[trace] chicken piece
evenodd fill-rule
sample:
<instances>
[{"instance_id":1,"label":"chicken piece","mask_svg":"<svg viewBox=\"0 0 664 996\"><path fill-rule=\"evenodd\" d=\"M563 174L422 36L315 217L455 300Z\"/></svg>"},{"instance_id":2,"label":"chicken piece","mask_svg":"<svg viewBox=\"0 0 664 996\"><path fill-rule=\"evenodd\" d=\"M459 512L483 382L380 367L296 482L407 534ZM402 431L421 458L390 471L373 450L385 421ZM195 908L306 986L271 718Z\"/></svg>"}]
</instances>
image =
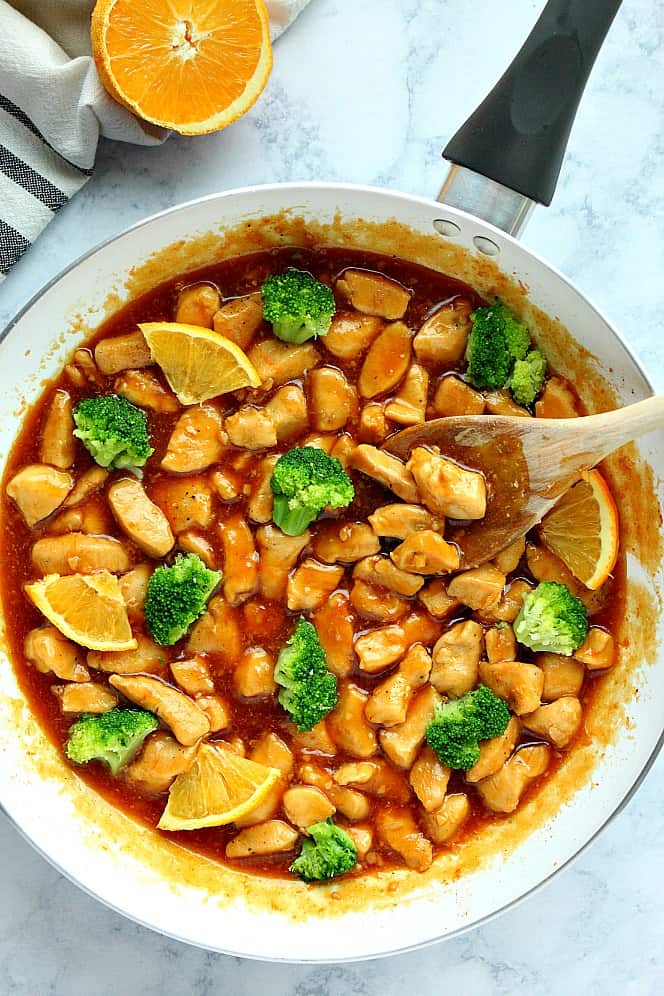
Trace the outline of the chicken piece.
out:
<instances>
[{"instance_id":1,"label":"chicken piece","mask_svg":"<svg viewBox=\"0 0 664 996\"><path fill-rule=\"evenodd\" d=\"M36 572L42 575L81 573L88 574L107 569L110 573L121 573L131 568L131 562L122 544L118 540L103 536L93 536L81 533L72 533L59 536L46 537L37 541L32 548L31 560Z\"/></svg>"},{"instance_id":2,"label":"chicken piece","mask_svg":"<svg viewBox=\"0 0 664 996\"><path fill-rule=\"evenodd\" d=\"M409 772L409 781L418 799L426 812L434 812L442 806L452 770L442 763L430 747L424 746Z\"/></svg>"},{"instance_id":3,"label":"chicken piece","mask_svg":"<svg viewBox=\"0 0 664 996\"><path fill-rule=\"evenodd\" d=\"M103 535L113 531L113 520L108 507L104 501L97 497L93 497L88 502L82 503L73 508L63 508L46 526L46 535L62 535L73 532L80 532L88 534Z\"/></svg>"},{"instance_id":4,"label":"chicken piece","mask_svg":"<svg viewBox=\"0 0 664 996\"><path fill-rule=\"evenodd\" d=\"M74 427L71 397L67 391L60 389L55 392L40 434L39 458L42 463L52 465L62 470L67 470L74 463L75 449L75 440L73 434Z\"/></svg>"},{"instance_id":5,"label":"chicken piece","mask_svg":"<svg viewBox=\"0 0 664 996\"><path fill-rule=\"evenodd\" d=\"M337 785L326 771L310 763L305 763L299 767L297 778L302 783L313 785L322 790L339 812L349 820L363 820L369 817L371 809L369 801L362 793L355 790Z\"/></svg>"},{"instance_id":6,"label":"chicken piece","mask_svg":"<svg viewBox=\"0 0 664 996\"><path fill-rule=\"evenodd\" d=\"M217 570L217 560L215 551L212 545L207 538L194 530L186 530L178 535L177 542L179 549L186 553L192 553L198 556L210 570Z\"/></svg>"},{"instance_id":7,"label":"chicken piece","mask_svg":"<svg viewBox=\"0 0 664 996\"><path fill-rule=\"evenodd\" d=\"M442 369L456 366L464 355L471 326L470 316L473 309L470 301L464 298L458 298L439 308L427 318L418 331L413 343L416 355L419 361L437 369Z\"/></svg>"},{"instance_id":8,"label":"chicken piece","mask_svg":"<svg viewBox=\"0 0 664 996\"><path fill-rule=\"evenodd\" d=\"M263 457L260 461L255 475L252 481L247 510L248 518L255 522L268 523L272 517L274 496L270 483L275 464L279 458L277 453Z\"/></svg>"},{"instance_id":9,"label":"chicken piece","mask_svg":"<svg viewBox=\"0 0 664 996\"><path fill-rule=\"evenodd\" d=\"M304 832L313 824L326 820L336 812L336 808L319 788L309 785L297 785L285 790L283 797L283 806L285 814L288 820Z\"/></svg>"},{"instance_id":10,"label":"chicken piece","mask_svg":"<svg viewBox=\"0 0 664 996\"><path fill-rule=\"evenodd\" d=\"M232 720L232 715L230 706L227 700L218 694L206 694L196 696L196 705L203 711L207 717L210 725L210 733L218 732L226 730L231 726Z\"/></svg>"},{"instance_id":11,"label":"chicken piece","mask_svg":"<svg viewBox=\"0 0 664 996\"><path fill-rule=\"evenodd\" d=\"M271 655L261 647L252 647L243 652L233 672L233 690L237 696L246 699L266 698L274 695L277 687L274 678L274 672L275 662Z\"/></svg>"},{"instance_id":12,"label":"chicken piece","mask_svg":"<svg viewBox=\"0 0 664 996\"><path fill-rule=\"evenodd\" d=\"M525 552L526 541L524 536L517 539L493 558L493 563L498 570L507 575L516 569Z\"/></svg>"},{"instance_id":13,"label":"chicken piece","mask_svg":"<svg viewBox=\"0 0 664 996\"><path fill-rule=\"evenodd\" d=\"M544 677L542 672L536 665L517 661L482 661L480 665L480 680L498 696L506 701L513 712L520 716L532 712L540 706Z\"/></svg>"},{"instance_id":14,"label":"chicken piece","mask_svg":"<svg viewBox=\"0 0 664 996\"><path fill-rule=\"evenodd\" d=\"M459 600L449 595L444 581L440 579L433 579L422 588L418 594L418 598L430 614L438 620L442 620L447 618L451 615L459 608L460 604Z\"/></svg>"},{"instance_id":15,"label":"chicken piece","mask_svg":"<svg viewBox=\"0 0 664 996\"><path fill-rule=\"evenodd\" d=\"M313 543L314 554L321 560L327 563L351 563L376 553L380 548L380 542L369 525L363 522L324 522L319 527Z\"/></svg>"},{"instance_id":16,"label":"chicken piece","mask_svg":"<svg viewBox=\"0 0 664 996\"><path fill-rule=\"evenodd\" d=\"M289 572L296 562L300 554L310 542L311 536L308 530L299 536L291 537L284 534L274 525L268 524L257 528L256 537L259 550L259 592L266 598L278 601L282 599L286 591Z\"/></svg>"},{"instance_id":17,"label":"chicken piece","mask_svg":"<svg viewBox=\"0 0 664 996\"><path fill-rule=\"evenodd\" d=\"M333 367L323 366L310 371L307 378L309 399L310 420L314 429L324 432L331 432L341 430L357 410L357 397L355 391L348 382L343 372Z\"/></svg>"},{"instance_id":18,"label":"chicken piece","mask_svg":"<svg viewBox=\"0 0 664 996\"><path fill-rule=\"evenodd\" d=\"M290 611L311 611L320 608L337 587L343 578L344 570L343 566L324 565L311 558L306 558L288 579L287 584L287 606Z\"/></svg>"},{"instance_id":19,"label":"chicken piece","mask_svg":"<svg viewBox=\"0 0 664 996\"><path fill-rule=\"evenodd\" d=\"M336 282L336 290L347 299L355 310L365 314L373 315L391 320L403 317L411 298L411 292L397 281L376 272L352 268L347 268Z\"/></svg>"},{"instance_id":20,"label":"chicken piece","mask_svg":"<svg viewBox=\"0 0 664 996\"><path fill-rule=\"evenodd\" d=\"M170 662L170 671L175 682L185 693L193 697L214 693L215 688L207 662L202 656L198 655L191 658Z\"/></svg>"},{"instance_id":21,"label":"chicken piece","mask_svg":"<svg viewBox=\"0 0 664 996\"><path fill-rule=\"evenodd\" d=\"M351 456L357 444L349 434L345 433L338 435L330 451L331 456L339 460L344 470L348 471Z\"/></svg>"},{"instance_id":22,"label":"chicken piece","mask_svg":"<svg viewBox=\"0 0 664 996\"><path fill-rule=\"evenodd\" d=\"M545 772L549 763L551 750L549 746L541 744L522 747L513 754L497 772L477 783L477 789L486 808L494 812L503 813L511 813L516 809L523 793L530 783Z\"/></svg>"},{"instance_id":23,"label":"chicken piece","mask_svg":"<svg viewBox=\"0 0 664 996\"><path fill-rule=\"evenodd\" d=\"M210 476L210 481L213 489L222 501L229 502L236 500L242 494L243 486L241 477L232 469L225 467L216 469Z\"/></svg>"},{"instance_id":24,"label":"chicken piece","mask_svg":"<svg viewBox=\"0 0 664 996\"><path fill-rule=\"evenodd\" d=\"M444 532L445 520L434 515L427 509L420 505L398 503L381 506L368 516L368 520L377 536L394 538L404 540L413 533L424 530L433 530L441 534Z\"/></svg>"},{"instance_id":25,"label":"chicken piece","mask_svg":"<svg viewBox=\"0 0 664 996\"><path fill-rule=\"evenodd\" d=\"M391 559L400 570L423 575L445 574L458 569L460 562L460 556L458 548L445 540L437 533L432 530L421 530L410 535L390 553Z\"/></svg>"},{"instance_id":26,"label":"chicken piece","mask_svg":"<svg viewBox=\"0 0 664 996\"><path fill-rule=\"evenodd\" d=\"M186 647L187 653L213 653L221 657L226 665L234 665L243 650L243 637L238 610L225 602L223 596L218 595L210 600L206 611L193 626L190 632Z\"/></svg>"},{"instance_id":27,"label":"chicken piece","mask_svg":"<svg viewBox=\"0 0 664 996\"><path fill-rule=\"evenodd\" d=\"M424 610L416 605L400 624L405 637L408 648L413 644L421 643L427 645L434 644L442 634L443 630L442 624L433 618Z\"/></svg>"},{"instance_id":28,"label":"chicken piece","mask_svg":"<svg viewBox=\"0 0 664 996\"><path fill-rule=\"evenodd\" d=\"M414 691L423 686L429 681L432 668L432 659L428 650L420 643L415 643L408 651L399 665L398 673L405 677Z\"/></svg>"},{"instance_id":29,"label":"chicken piece","mask_svg":"<svg viewBox=\"0 0 664 996\"><path fill-rule=\"evenodd\" d=\"M258 590L258 557L252 532L242 514L238 513L219 523L219 531L222 543L224 563L223 574L223 590L226 601L231 605L239 605Z\"/></svg>"},{"instance_id":30,"label":"chicken piece","mask_svg":"<svg viewBox=\"0 0 664 996\"><path fill-rule=\"evenodd\" d=\"M446 631L435 644L432 655L431 683L440 693L457 698L474 688L478 682L480 657L482 649L483 633L481 625L473 620L466 620L455 624Z\"/></svg>"},{"instance_id":31,"label":"chicken piece","mask_svg":"<svg viewBox=\"0 0 664 996\"><path fill-rule=\"evenodd\" d=\"M358 561L353 569L353 577L373 585L385 587L401 595L412 596L418 592L424 583L423 578L400 569L386 556L379 554L372 556L368 556Z\"/></svg>"},{"instance_id":32,"label":"chicken piece","mask_svg":"<svg viewBox=\"0 0 664 996\"><path fill-rule=\"evenodd\" d=\"M367 349L383 328L383 322L379 317L342 312L338 313L333 317L330 329L322 341L326 349L336 357L345 360L351 360L356 359Z\"/></svg>"},{"instance_id":33,"label":"chicken piece","mask_svg":"<svg viewBox=\"0 0 664 996\"><path fill-rule=\"evenodd\" d=\"M496 773L510 756L514 750L521 734L521 725L518 719L512 716L503 734L493 738L485 740L480 743L480 755L478 760L465 774L466 782L475 783Z\"/></svg>"},{"instance_id":34,"label":"chicken piece","mask_svg":"<svg viewBox=\"0 0 664 996\"><path fill-rule=\"evenodd\" d=\"M70 473L45 464L30 464L25 466L14 475L6 486L6 493L14 501L30 528L53 513L63 502L72 489L75 481Z\"/></svg>"},{"instance_id":35,"label":"chicken piece","mask_svg":"<svg viewBox=\"0 0 664 996\"><path fill-rule=\"evenodd\" d=\"M505 575L491 564L483 564L482 566L458 573L448 586L448 592L451 597L458 598L460 602L475 610L481 610L490 609L496 605L501 597L506 580Z\"/></svg>"},{"instance_id":36,"label":"chicken piece","mask_svg":"<svg viewBox=\"0 0 664 996\"><path fill-rule=\"evenodd\" d=\"M72 508L85 501L103 487L110 473L106 469L99 467L93 467L86 471L81 475L71 491L63 503L63 508Z\"/></svg>"},{"instance_id":37,"label":"chicken piece","mask_svg":"<svg viewBox=\"0 0 664 996\"><path fill-rule=\"evenodd\" d=\"M354 580L350 593L350 601L353 607L361 617L377 622L390 623L402 618L408 611L410 604L407 599L386 588L376 586L358 578Z\"/></svg>"},{"instance_id":38,"label":"chicken piece","mask_svg":"<svg viewBox=\"0 0 664 996\"><path fill-rule=\"evenodd\" d=\"M153 565L147 562L138 565L131 570L120 576L119 581L122 596L125 602L129 618L132 622L143 621L143 609L149 580L153 571Z\"/></svg>"},{"instance_id":39,"label":"chicken piece","mask_svg":"<svg viewBox=\"0 0 664 996\"><path fill-rule=\"evenodd\" d=\"M583 599L588 597L591 593L572 574L563 562L554 554L543 545L527 542L526 547L526 560L529 571L538 582L545 581L554 581L566 585L574 595Z\"/></svg>"},{"instance_id":40,"label":"chicken piece","mask_svg":"<svg viewBox=\"0 0 664 996\"><path fill-rule=\"evenodd\" d=\"M521 608L525 595L532 589L532 585L524 579L517 579L504 589L501 597L494 605L481 608L480 613L485 621L512 623L516 618Z\"/></svg>"},{"instance_id":41,"label":"chicken piece","mask_svg":"<svg viewBox=\"0 0 664 996\"><path fill-rule=\"evenodd\" d=\"M135 649L123 651L88 651L87 658L88 667L105 672L120 674L154 673L163 677L166 671L167 651L142 633L136 633L137 645Z\"/></svg>"},{"instance_id":42,"label":"chicken piece","mask_svg":"<svg viewBox=\"0 0 664 996\"><path fill-rule=\"evenodd\" d=\"M233 299L222 304L213 317L213 327L215 331L234 342L244 351L247 351L263 321L263 309L261 293L260 292Z\"/></svg>"},{"instance_id":43,"label":"chicken piece","mask_svg":"<svg viewBox=\"0 0 664 996\"><path fill-rule=\"evenodd\" d=\"M234 414L226 418L224 425L229 441L236 447L254 450L266 449L276 445L277 441L277 433L275 424L269 413L264 409L248 405L241 408Z\"/></svg>"},{"instance_id":44,"label":"chicken piece","mask_svg":"<svg viewBox=\"0 0 664 996\"><path fill-rule=\"evenodd\" d=\"M299 444L302 447L314 447L322 450L329 455L336 441L336 436L331 434L326 435L316 434L310 434L303 439Z\"/></svg>"},{"instance_id":45,"label":"chicken piece","mask_svg":"<svg viewBox=\"0 0 664 996\"><path fill-rule=\"evenodd\" d=\"M373 830L368 826L345 827L346 831L352 839L356 849L358 861L364 860L372 849L373 845Z\"/></svg>"},{"instance_id":46,"label":"chicken piece","mask_svg":"<svg viewBox=\"0 0 664 996\"><path fill-rule=\"evenodd\" d=\"M91 678L84 661L84 651L75 644L67 639L54 626L46 626L30 630L26 635L24 642L24 654L28 662L34 666L40 673L47 674L52 673L57 677L66 681L78 683L86 682Z\"/></svg>"},{"instance_id":47,"label":"chicken piece","mask_svg":"<svg viewBox=\"0 0 664 996\"><path fill-rule=\"evenodd\" d=\"M381 758L368 761L356 762L349 762L341 765L334 774L334 780L339 786L357 788L371 796L388 799L392 803L405 804L413 797L408 782L402 773L397 771L387 762Z\"/></svg>"},{"instance_id":48,"label":"chicken piece","mask_svg":"<svg viewBox=\"0 0 664 996\"><path fill-rule=\"evenodd\" d=\"M486 488L484 477L479 473L468 470L448 459L421 447L415 447L406 466L415 480L420 499L432 512L453 518L466 519L482 519L486 513Z\"/></svg>"},{"instance_id":49,"label":"chicken piece","mask_svg":"<svg viewBox=\"0 0 664 996\"><path fill-rule=\"evenodd\" d=\"M296 751L304 754L313 753L317 755L325 755L334 756L337 752L337 748L331 736L324 718L309 731L297 732L293 725L292 730L292 744Z\"/></svg>"},{"instance_id":50,"label":"chicken piece","mask_svg":"<svg viewBox=\"0 0 664 996\"><path fill-rule=\"evenodd\" d=\"M591 627L583 643L574 653L574 658L585 664L587 670L591 672L612 667L615 663L616 656L614 639L612 635L598 627Z\"/></svg>"},{"instance_id":51,"label":"chicken piece","mask_svg":"<svg viewBox=\"0 0 664 996\"><path fill-rule=\"evenodd\" d=\"M401 322L395 322L386 326L369 347L357 380L358 391L361 397L370 399L389 391L401 381L409 367L411 358L411 331Z\"/></svg>"},{"instance_id":52,"label":"chicken piece","mask_svg":"<svg viewBox=\"0 0 664 996\"><path fill-rule=\"evenodd\" d=\"M520 405L513 400L508 390L495 390L497 391L486 392L484 396L485 406L487 413L509 417L525 417L530 418L531 414L526 408Z\"/></svg>"},{"instance_id":53,"label":"chicken piece","mask_svg":"<svg viewBox=\"0 0 664 996\"><path fill-rule=\"evenodd\" d=\"M161 508L150 500L141 483L134 478L124 478L114 482L107 491L108 500L115 519L124 532L137 546L151 557L158 558L165 556L173 547L175 540L167 518Z\"/></svg>"},{"instance_id":54,"label":"chicken piece","mask_svg":"<svg viewBox=\"0 0 664 996\"><path fill-rule=\"evenodd\" d=\"M379 444L388 436L389 428L385 411L385 404L378 402L368 402L361 409L357 433L360 443Z\"/></svg>"},{"instance_id":55,"label":"chicken piece","mask_svg":"<svg viewBox=\"0 0 664 996\"><path fill-rule=\"evenodd\" d=\"M527 730L549 741L555 748L560 749L568 747L581 726L582 718L582 707L578 698L571 696L563 696L555 701L539 707L534 711L521 717L521 721Z\"/></svg>"},{"instance_id":56,"label":"chicken piece","mask_svg":"<svg viewBox=\"0 0 664 996\"><path fill-rule=\"evenodd\" d=\"M154 363L147 343L141 330L132 333L106 338L96 344L94 354L96 364L103 375L108 376L117 374L125 370L142 368L150 366Z\"/></svg>"},{"instance_id":57,"label":"chicken piece","mask_svg":"<svg viewBox=\"0 0 664 996\"><path fill-rule=\"evenodd\" d=\"M544 676L544 681L542 693L542 701L549 702L568 696L578 696L583 685L585 670L583 664L574 658L552 653L537 653L534 659L535 664L540 668Z\"/></svg>"},{"instance_id":58,"label":"chicken piece","mask_svg":"<svg viewBox=\"0 0 664 996\"><path fill-rule=\"evenodd\" d=\"M313 344L309 342L299 345L283 342L272 337L252 346L249 352L249 358L257 372L265 389L271 386L278 386L301 377L307 370L317 365L320 355Z\"/></svg>"},{"instance_id":59,"label":"chicken piece","mask_svg":"<svg viewBox=\"0 0 664 996\"><path fill-rule=\"evenodd\" d=\"M172 686L157 678L149 675L126 675L112 674L109 679L110 684L132 702L154 713L169 728L182 746L191 746L210 731L209 720L203 711L187 696Z\"/></svg>"},{"instance_id":60,"label":"chicken piece","mask_svg":"<svg viewBox=\"0 0 664 996\"><path fill-rule=\"evenodd\" d=\"M312 621L317 631L319 639L325 653L328 669L338 677L345 677L355 664L354 642L354 621L348 598L343 592L336 592L313 614Z\"/></svg>"},{"instance_id":61,"label":"chicken piece","mask_svg":"<svg viewBox=\"0 0 664 996\"><path fill-rule=\"evenodd\" d=\"M427 836L435 843L439 845L446 844L456 836L470 814L471 809L468 797L462 793L457 793L446 796L440 808L433 812L424 814L423 823Z\"/></svg>"},{"instance_id":62,"label":"chicken piece","mask_svg":"<svg viewBox=\"0 0 664 996\"><path fill-rule=\"evenodd\" d=\"M285 853L293 850L298 839L298 832L282 820L273 819L242 830L230 840L226 847L226 859L235 859Z\"/></svg>"},{"instance_id":63,"label":"chicken piece","mask_svg":"<svg viewBox=\"0 0 664 996\"><path fill-rule=\"evenodd\" d=\"M406 719L403 723L388 730L381 730L379 736L381 746L386 756L399 768L410 769L425 738L426 728L433 718L436 703L441 700L437 692L431 685L427 685L416 694L409 706Z\"/></svg>"},{"instance_id":64,"label":"chicken piece","mask_svg":"<svg viewBox=\"0 0 664 996\"><path fill-rule=\"evenodd\" d=\"M298 385L288 384L275 392L272 398L266 403L264 410L273 423L275 428L277 440L281 442L304 432L307 428L309 422L306 399L303 391Z\"/></svg>"},{"instance_id":65,"label":"chicken piece","mask_svg":"<svg viewBox=\"0 0 664 996\"><path fill-rule=\"evenodd\" d=\"M483 414L485 405L483 396L472 388L458 377L453 375L444 375L439 382L434 396L433 407L436 415L442 417Z\"/></svg>"},{"instance_id":66,"label":"chicken piece","mask_svg":"<svg viewBox=\"0 0 664 996\"><path fill-rule=\"evenodd\" d=\"M503 625L499 627L495 626L486 631L485 636L485 644L487 657L490 662L504 660L515 660L517 653L517 644L514 632L510 625Z\"/></svg>"},{"instance_id":67,"label":"chicken piece","mask_svg":"<svg viewBox=\"0 0 664 996\"><path fill-rule=\"evenodd\" d=\"M151 489L151 495L154 501L164 513L174 533L178 534L197 525L206 530L213 521L212 492L205 476L189 476L176 478L162 477L156 480Z\"/></svg>"},{"instance_id":68,"label":"chicken piece","mask_svg":"<svg viewBox=\"0 0 664 996\"><path fill-rule=\"evenodd\" d=\"M125 778L139 791L148 794L160 794L167 791L176 777L189 769L196 755L196 747L182 747L173 736L163 730L157 730L146 739L139 755L126 769Z\"/></svg>"},{"instance_id":69,"label":"chicken piece","mask_svg":"<svg viewBox=\"0 0 664 996\"><path fill-rule=\"evenodd\" d=\"M234 822L237 828L251 827L263 823L276 817L282 805L282 800L286 785L286 780L280 777L269 790L267 795L263 801L256 807L249 812L246 816L237 818Z\"/></svg>"},{"instance_id":70,"label":"chicken piece","mask_svg":"<svg viewBox=\"0 0 664 996\"><path fill-rule=\"evenodd\" d=\"M179 294L175 314L175 321L180 323L212 328L214 315L218 312L221 302L219 290L213 285L209 283L198 283L184 288Z\"/></svg>"},{"instance_id":71,"label":"chicken piece","mask_svg":"<svg viewBox=\"0 0 664 996\"><path fill-rule=\"evenodd\" d=\"M102 714L114 708L118 703L118 696L107 689L104 685L91 681L52 686L52 691L59 700L62 713L73 713Z\"/></svg>"},{"instance_id":72,"label":"chicken piece","mask_svg":"<svg viewBox=\"0 0 664 996\"><path fill-rule=\"evenodd\" d=\"M421 423L425 420L429 380L429 373L419 364L412 363L405 376L403 382L395 398L386 404L385 415L391 420L405 426Z\"/></svg>"},{"instance_id":73,"label":"chicken piece","mask_svg":"<svg viewBox=\"0 0 664 996\"><path fill-rule=\"evenodd\" d=\"M180 407L175 395L163 386L156 375L149 371L130 370L117 377L114 383L114 389L116 393L123 396L132 403L142 408L147 408L159 413L170 413L178 411Z\"/></svg>"},{"instance_id":74,"label":"chicken piece","mask_svg":"<svg viewBox=\"0 0 664 996\"><path fill-rule=\"evenodd\" d=\"M397 625L389 625L384 627L367 631L355 640L355 651L358 657L360 670L370 674L379 673L403 657L408 646L404 633L401 627Z\"/></svg>"},{"instance_id":75,"label":"chicken piece","mask_svg":"<svg viewBox=\"0 0 664 996\"><path fill-rule=\"evenodd\" d=\"M378 836L385 844L401 856L409 868L423 873L431 866L433 859L433 852L431 843L419 830L410 809L398 807L381 808L376 815L375 824Z\"/></svg>"},{"instance_id":76,"label":"chicken piece","mask_svg":"<svg viewBox=\"0 0 664 996\"><path fill-rule=\"evenodd\" d=\"M166 454L161 462L162 469L174 473L184 474L199 472L220 461L224 450L224 439L222 418L217 410L211 405L200 405L189 408L179 417L168 441Z\"/></svg>"},{"instance_id":77,"label":"chicken piece","mask_svg":"<svg viewBox=\"0 0 664 996\"><path fill-rule=\"evenodd\" d=\"M419 499L417 488L414 480L409 470L400 460L367 444L360 444L355 449L350 460L350 466L372 478L391 490L406 502L417 503Z\"/></svg>"},{"instance_id":78,"label":"chicken piece","mask_svg":"<svg viewBox=\"0 0 664 996\"><path fill-rule=\"evenodd\" d=\"M273 731L262 735L250 753L250 759L258 763L280 770L285 777L289 778L292 774L294 766L294 756L287 744Z\"/></svg>"},{"instance_id":79,"label":"chicken piece","mask_svg":"<svg viewBox=\"0 0 664 996\"><path fill-rule=\"evenodd\" d=\"M405 721L408 709L413 693L412 685L403 674L397 672L390 676L373 690L365 708L365 715L370 722L387 728L400 725Z\"/></svg>"},{"instance_id":80,"label":"chicken piece","mask_svg":"<svg viewBox=\"0 0 664 996\"><path fill-rule=\"evenodd\" d=\"M535 402L535 413L537 418L571 418L578 417L581 413L578 407L575 395L565 381L557 377L552 377L547 380L540 398Z\"/></svg>"},{"instance_id":81,"label":"chicken piece","mask_svg":"<svg viewBox=\"0 0 664 996\"><path fill-rule=\"evenodd\" d=\"M377 752L378 747L375 731L365 718L365 709L369 693L349 682L341 683L337 705L327 718L328 729L337 747L351 756L363 759L371 757Z\"/></svg>"}]
</instances>

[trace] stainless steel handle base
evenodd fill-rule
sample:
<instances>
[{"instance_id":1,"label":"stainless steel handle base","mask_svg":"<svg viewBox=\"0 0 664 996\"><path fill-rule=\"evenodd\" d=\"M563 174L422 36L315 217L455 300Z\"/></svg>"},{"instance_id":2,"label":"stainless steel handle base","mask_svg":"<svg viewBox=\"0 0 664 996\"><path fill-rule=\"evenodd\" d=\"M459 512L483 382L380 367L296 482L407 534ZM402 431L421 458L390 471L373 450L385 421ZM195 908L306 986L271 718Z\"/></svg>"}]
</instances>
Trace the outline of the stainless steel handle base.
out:
<instances>
[{"instance_id":1,"label":"stainless steel handle base","mask_svg":"<svg viewBox=\"0 0 664 996\"><path fill-rule=\"evenodd\" d=\"M527 223L536 202L525 196L499 183L462 166L452 165L437 198L440 202L465 211L491 224L517 238Z\"/></svg>"}]
</instances>

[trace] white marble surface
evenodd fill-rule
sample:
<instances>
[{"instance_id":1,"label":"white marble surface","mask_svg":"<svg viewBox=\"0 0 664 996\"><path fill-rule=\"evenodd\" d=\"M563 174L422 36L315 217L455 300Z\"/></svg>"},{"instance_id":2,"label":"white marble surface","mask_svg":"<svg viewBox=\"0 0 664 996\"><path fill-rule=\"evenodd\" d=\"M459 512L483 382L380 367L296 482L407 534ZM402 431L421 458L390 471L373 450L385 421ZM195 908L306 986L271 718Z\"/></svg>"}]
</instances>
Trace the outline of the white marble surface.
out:
<instances>
[{"instance_id":1,"label":"white marble surface","mask_svg":"<svg viewBox=\"0 0 664 996\"><path fill-rule=\"evenodd\" d=\"M220 992L236 996L396 996L406 991L421 996L444 992L476 996L510 996L523 988L542 996L659 996L664 990L664 904L662 886L664 862L664 759L660 759L631 803L592 848L548 886L499 919L460 938L424 951L373 963L331 967L271 966L208 954L162 938L111 913L60 877L0 817L0 996L157 996L200 996ZM473 0L315 0L277 47L274 72L264 97L247 117L222 134L196 139L172 139L160 150L102 145L95 177L65 209L0 288L0 327L45 282L76 256L145 215L202 194L237 185L281 180L322 179L367 182L434 196L445 172L438 153L448 137L498 77L543 7L543 0ZM664 390L664 233L664 8L658 0L630 0L620 13L596 67L578 117L554 207L536 212L524 240L559 266L616 322L648 367L656 387Z\"/></svg>"}]
</instances>

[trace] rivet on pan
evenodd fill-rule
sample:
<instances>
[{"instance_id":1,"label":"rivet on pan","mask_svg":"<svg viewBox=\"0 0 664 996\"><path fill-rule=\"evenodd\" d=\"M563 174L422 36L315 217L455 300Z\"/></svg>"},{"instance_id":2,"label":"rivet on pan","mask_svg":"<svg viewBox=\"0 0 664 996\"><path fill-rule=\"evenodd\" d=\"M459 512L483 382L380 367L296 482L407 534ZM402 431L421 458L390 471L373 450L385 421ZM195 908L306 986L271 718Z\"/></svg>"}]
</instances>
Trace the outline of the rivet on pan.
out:
<instances>
[{"instance_id":1,"label":"rivet on pan","mask_svg":"<svg viewBox=\"0 0 664 996\"><path fill-rule=\"evenodd\" d=\"M473 243L478 250L484 254L490 256L497 256L500 252L500 246L493 241L483 236L478 235L473 237Z\"/></svg>"},{"instance_id":2,"label":"rivet on pan","mask_svg":"<svg viewBox=\"0 0 664 996\"><path fill-rule=\"evenodd\" d=\"M453 238L459 235L461 231L461 229L459 225L452 221L444 219L435 219L433 222L433 226L438 233L444 236Z\"/></svg>"}]
</instances>

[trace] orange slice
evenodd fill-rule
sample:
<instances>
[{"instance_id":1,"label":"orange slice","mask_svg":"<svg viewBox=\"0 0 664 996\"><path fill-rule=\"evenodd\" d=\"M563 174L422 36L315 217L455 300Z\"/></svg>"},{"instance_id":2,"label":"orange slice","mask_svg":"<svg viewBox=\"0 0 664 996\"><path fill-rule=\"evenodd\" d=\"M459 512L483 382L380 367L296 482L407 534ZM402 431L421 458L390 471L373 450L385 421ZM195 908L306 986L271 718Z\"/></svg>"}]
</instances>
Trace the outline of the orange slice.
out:
<instances>
[{"instance_id":1,"label":"orange slice","mask_svg":"<svg viewBox=\"0 0 664 996\"><path fill-rule=\"evenodd\" d=\"M258 387L261 382L259 375L241 348L235 343L221 335L204 327L179 323L156 322L139 324L155 362L160 366L170 386L183 405L194 405L223 394L246 387Z\"/></svg>"},{"instance_id":2,"label":"orange slice","mask_svg":"<svg viewBox=\"0 0 664 996\"><path fill-rule=\"evenodd\" d=\"M262 803L282 775L278 770L244 758L222 743L203 743L193 764L189 770L177 776L171 787L167 804L158 824L159 829L174 831L179 830L190 830L225 825L245 817Z\"/></svg>"},{"instance_id":3,"label":"orange slice","mask_svg":"<svg viewBox=\"0 0 664 996\"><path fill-rule=\"evenodd\" d=\"M113 98L147 121L189 135L208 133L226 127L249 109L265 87L272 65L268 17L263 0L98 0L92 14L91 35L93 56L102 82Z\"/></svg>"},{"instance_id":4,"label":"orange slice","mask_svg":"<svg viewBox=\"0 0 664 996\"><path fill-rule=\"evenodd\" d=\"M105 570L88 575L76 574L63 576L53 574L25 586L26 592L34 604L65 637L86 648L99 651L122 651L136 649L137 642L132 633L125 604L117 577Z\"/></svg>"},{"instance_id":5,"label":"orange slice","mask_svg":"<svg viewBox=\"0 0 664 996\"><path fill-rule=\"evenodd\" d=\"M561 559L578 580L591 590L596 590L607 580L615 564L619 548L619 522L617 508L606 481L597 470L585 472L582 479L566 492L557 504L543 519L539 529L541 539L546 546Z\"/></svg>"}]
</instances>

